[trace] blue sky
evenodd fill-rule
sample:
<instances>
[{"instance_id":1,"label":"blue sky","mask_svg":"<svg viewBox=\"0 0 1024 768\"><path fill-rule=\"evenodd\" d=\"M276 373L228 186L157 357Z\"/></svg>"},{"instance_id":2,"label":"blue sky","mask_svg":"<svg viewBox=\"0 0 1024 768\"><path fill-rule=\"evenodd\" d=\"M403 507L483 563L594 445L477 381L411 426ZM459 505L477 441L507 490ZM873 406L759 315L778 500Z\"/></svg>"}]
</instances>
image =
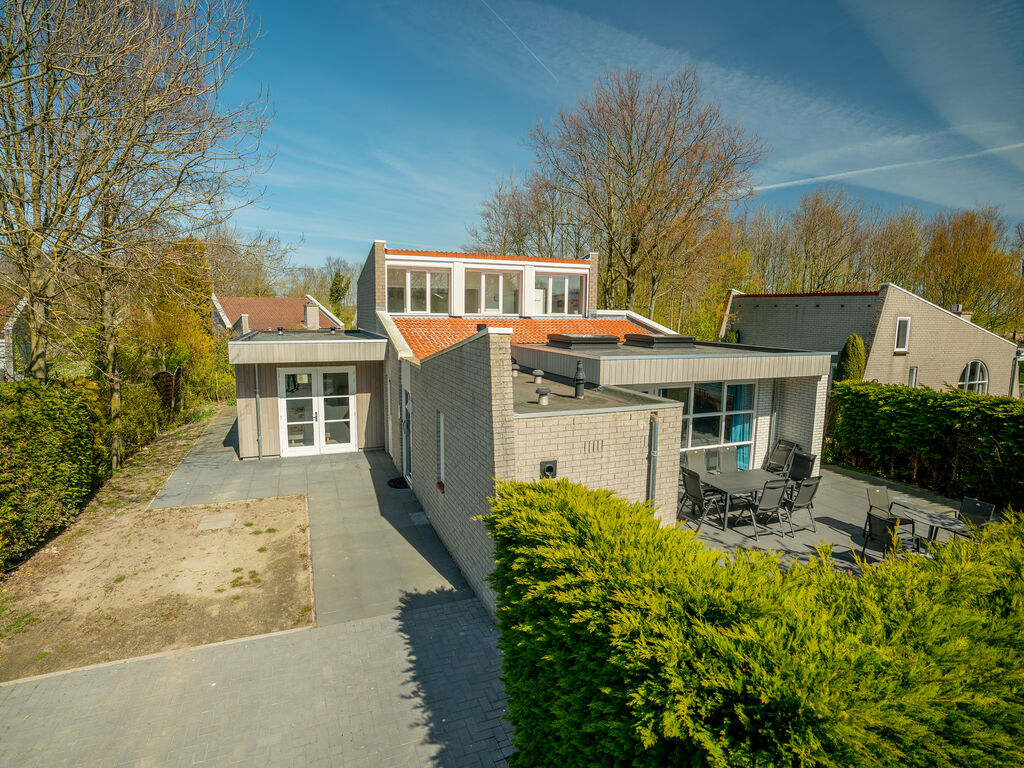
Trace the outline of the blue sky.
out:
<instances>
[{"instance_id":1,"label":"blue sky","mask_svg":"<svg viewBox=\"0 0 1024 768\"><path fill-rule=\"evenodd\" d=\"M653 3L594 0L545 3L516 0L404 0L292 4L260 0L250 5L263 30L255 52L236 77L230 96L267 89L276 112L264 140L278 154L270 171L255 180L267 189L263 201L235 216L239 227L279 233L286 242L305 241L295 254L296 263L317 264L329 255L360 262L375 237L399 247L458 250L467 242L465 230L499 174L529 171L534 157L523 141L532 125L572 106L607 66L632 66L659 76L696 63L707 92L771 147L755 173L759 202L788 207L818 182L845 183L853 194L888 207L912 201L928 213L941 208L996 204L1013 220L1024 219L1024 3L980 0L864 0L775 3L740 1Z\"/></svg>"}]
</instances>

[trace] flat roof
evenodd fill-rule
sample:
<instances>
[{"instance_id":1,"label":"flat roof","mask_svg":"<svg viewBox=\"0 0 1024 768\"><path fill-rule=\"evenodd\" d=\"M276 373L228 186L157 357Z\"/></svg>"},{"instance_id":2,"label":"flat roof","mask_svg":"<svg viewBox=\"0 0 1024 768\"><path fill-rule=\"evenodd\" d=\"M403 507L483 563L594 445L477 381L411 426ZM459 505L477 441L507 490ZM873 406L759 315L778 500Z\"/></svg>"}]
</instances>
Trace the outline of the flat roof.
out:
<instances>
[{"instance_id":1,"label":"flat roof","mask_svg":"<svg viewBox=\"0 0 1024 768\"><path fill-rule=\"evenodd\" d=\"M719 357L768 357L781 354L788 355L821 355L822 351L788 349L784 348L713 342L695 342L691 344L681 344L647 346L628 344L595 344L569 349L548 344L517 344L513 341L513 346L546 351L593 359L615 358L620 359L677 359Z\"/></svg>"},{"instance_id":2,"label":"flat roof","mask_svg":"<svg viewBox=\"0 0 1024 768\"><path fill-rule=\"evenodd\" d=\"M281 331L273 330L254 330L239 338L231 340L231 343L268 342L276 343L302 341L321 342L366 341L387 341L386 337L355 329L351 330L311 329L285 329Z\"/></svg>"},{"instance_id":3,"label":"flat roof","mask_svg":"<svg viewBox=\"0 0 1024 768\"><path fill-rule=\"evenodd\" d=\"M646 410L666 408L683 407L682 403L648 394L618 387L608 387L591 384L585 385L584 399L575 399L575 388L572 381L563 377L547 374L542 379L542 384L535 384L532 373L521 372L513 378L513 411L516 416L527 417L536 417L632 410ZM545 406L539 405L539 397L536 391L541 385L550 388L549 404Z\"/></svg>"},{"instance_id":4,"label":"flat roof","mask_svg":"<svg viewBox=\"0 0 1024 768\"><path fill-rule=\"evenodd\" d=\"M253 331L228 343L229 363L234 364L311 364L326 365L358 362L381 361L385 359L388 341L386 337L358 330L336 331L332 334L329 329L311 330Z\"/></svg>"}]
</instances>

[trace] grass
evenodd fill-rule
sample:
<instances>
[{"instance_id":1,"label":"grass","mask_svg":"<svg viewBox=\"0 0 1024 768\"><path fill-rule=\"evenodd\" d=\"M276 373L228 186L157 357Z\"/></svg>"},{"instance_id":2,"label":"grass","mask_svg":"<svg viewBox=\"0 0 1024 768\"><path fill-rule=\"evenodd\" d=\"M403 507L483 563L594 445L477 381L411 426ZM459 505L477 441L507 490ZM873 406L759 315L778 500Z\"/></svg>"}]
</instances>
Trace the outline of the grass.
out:
<instances>
[{"instance_id":1,"label":"grass","mask_svg":"<svg viewBox=\"0 0 1024 768\"><path fill-rule=\"evenodd\" d=\"M29 611L22 613L17 611L15 607L18 595L11 594L7 595L0 595L0 640L10 635L26 632L31 626L40 620Z\"/></svg>"},{"instance_id":2,"label":"grass","mask_svg":"<svg viewBox=\"0 0 1024 768\"><path fill-rule=\"evenodd\" d=\"M267 547L263 546L265 547L259 547L257 550L257 551L262 553L267 551Z\"/></svg>"},{"instance_id":3,"label":"grass","mask_svg":"<svg viewBox=\"0 0 1024 768\"><path fill-rule=\"evenodd\" d=\"M119 576L114 579L114 583L120 583L124 581L125 580L125 576L121 575L123 576Z\"/></svg>"}]
</instances>

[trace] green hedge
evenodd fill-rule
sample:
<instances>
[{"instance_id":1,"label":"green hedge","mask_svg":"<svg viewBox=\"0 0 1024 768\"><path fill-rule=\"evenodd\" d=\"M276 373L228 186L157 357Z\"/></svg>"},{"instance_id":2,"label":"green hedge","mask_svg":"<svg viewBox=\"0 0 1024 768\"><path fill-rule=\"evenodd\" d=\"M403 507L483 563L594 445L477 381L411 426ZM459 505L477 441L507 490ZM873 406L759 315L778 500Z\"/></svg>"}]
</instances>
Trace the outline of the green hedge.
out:
<instances>
[{"instance_id":1,"label":"green hedge","mask_svg":"<svg viewBox=\"0 0 1024 768\"><path fill-rule=\"evenodd\" d=\"M496 544L496 568L490 580L497 593L503 676L516 749L512 765L568 768L600 766L900 766L969 766L976 768L1024 764L1024 522L988 528L981 542L962 540L936 550L934 558L893 558L856 576L833 568L826 552L809 565L782 569L774 555L753 550L732 560L704 547L688 530L659 527L647 507L561 480L536 483L499 483L486 524Z\"/></svg>"},{"instance_id":2,"label":"green hedge","mask_svg":"<svg viewBox=\"0 0 1024 768\"><path fill-rule=\"evenodd\" d=\"M100 481L105 457L98 435L102 432L102 425L92 403L90 393L85 388L56 385L43 386L29 381L0 384L0 567L8 566L70 521Z\"/></svg>"},{"instance_id":3,"label":"green hedge","mask_svg":"<svg viewBox=\"0 0 1024 768\"><path fill-rule=\"evenodd\" d=\"M91 494L109 474L109 427L102 407L99 387L88 381L54 382L44 385L27 380L13 383L0 383L0 570L11 566L50 536L64 528L78 513ZM149 383L128 383L123 387L121 425L125 457L129 456L157 435L163 417L155 389Z\"/></svg>"},{"instance_id":4,"label":"green hedge","mask_svg":"<svg viewBox=\"0 0 1024 768\"><path fill-rule=\"evenodd\" d=\"M861 382L838 382L831 393L832 425L825 443L825 460L843 463L890 478L915 483L956 499L966 495L1024 510L1024 400L975 394L958 390L943 391Z\"/></svg>"}]
</instances>

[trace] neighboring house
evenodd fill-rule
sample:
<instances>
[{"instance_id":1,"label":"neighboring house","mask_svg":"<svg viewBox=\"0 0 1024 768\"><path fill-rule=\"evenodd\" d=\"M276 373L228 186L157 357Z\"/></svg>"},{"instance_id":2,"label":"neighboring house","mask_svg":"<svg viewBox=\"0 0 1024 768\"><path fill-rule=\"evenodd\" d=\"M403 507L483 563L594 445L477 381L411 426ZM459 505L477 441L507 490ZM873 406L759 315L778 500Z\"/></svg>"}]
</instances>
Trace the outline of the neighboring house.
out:
<instances>
[{"instance_id":1,"label":"neighboring house","mask_svg":"<svg viewBox=\"0 0 1024 768\"><path fill-rule=\"evenodd\" d=\"M820 454L830 359L828 354L692 341L632 312L596 310L597 259L561 260L389 249L381 240L373 244L357 282L357 330L252 331L228 344L236 374L240 457L299 455L375 449L385 450L421 502L427 516L484 604L493 611L493 595L484 582L493 565L492 544L477 517L487 512L494 479L566 478L654 505L662 522L675 522L680 461L702 461L704 451L725 444L738 445L741 465L760 466L774 438L789 438ZM577 371L586 377L581 399L574 396Z\"/></svg>"},{"instance_id":2,"label":"neighboring house","mask_svg":"<svg viewBox=\"0 0 1024 768\"><path fill-rule=\"evenodd\" d=\"M27 326L25 316L25 311L27 307L27 297L21 297L11 294L0 294L0 327L2 331L0 338L0 380L11 380L21 378L21 373L18 369L19 357L24 357L25 350L19 349L27 337Z\"/></svg>"},{"instance_id":3,"label":"neighboring house","mask_svg":"<svg viewBox=\"0 0 1024 768\"><path fill-rule=\"evenodd\" d=\"M344 324L325 306L312 296L298 297L231 297L212 295L214 327L232 332L232 335L242 335L252 330L275 330L279 328L286 330L344 328Z\"/></svg>"},{"instance_id":4,"label":"neighboring house","mask_svg":"<svg viewBox=\"0 0 1024 768\"><path fill-rule=\"evenodd\" d=\"M740 343L758 345L781 345L830 352L834 363L848 336L855 333L863 339L868 354L864 375L864 380L937 389L958 388L995 395L1021 396L1018 380L1019 361L1016 344L971 322L971 314L958 305L946 310L894 284L887 283L874 292L776 294L745 294L732 290L726 303L726 322L731 330L738 331Z\"/></svg>"}]
</instances>

